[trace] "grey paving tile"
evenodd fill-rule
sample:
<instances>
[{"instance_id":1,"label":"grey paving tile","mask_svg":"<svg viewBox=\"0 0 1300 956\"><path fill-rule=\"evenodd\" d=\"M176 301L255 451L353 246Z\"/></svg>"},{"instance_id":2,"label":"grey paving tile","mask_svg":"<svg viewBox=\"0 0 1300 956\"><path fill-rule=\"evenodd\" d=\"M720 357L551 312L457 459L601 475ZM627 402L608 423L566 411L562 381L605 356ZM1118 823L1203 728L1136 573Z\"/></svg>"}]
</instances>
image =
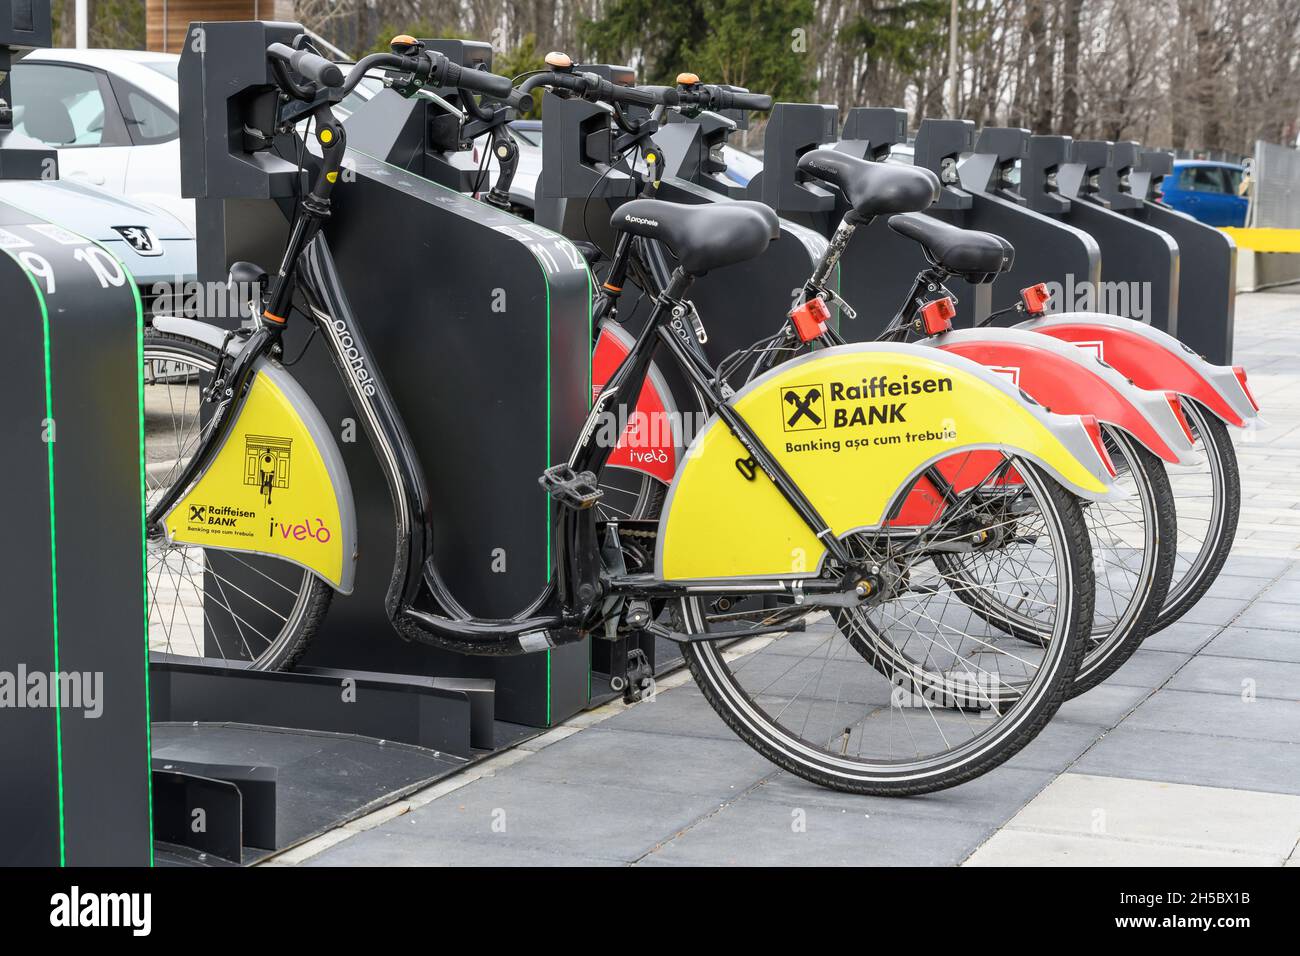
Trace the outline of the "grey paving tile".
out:
<instances>
[{"instance_id":1,"label":"grey paving tile","mask_svg":"<svg viewBox=\"0 0 1300 956\"><path fill-rule=\"evenodd\" d=\"M1108 679L1108 683L1123 686L1134 686L1148 689L1160 686L1180 667L1190 659L1191 655L1140 648Z\"/></svg>"},{"instance_id":2,"label":"grey paving tile","mask_svg":"<svg viewBox=\"0 0 1300 956\"><path fill-rule=\"evenodd\" d=\"M722 802L711 796L691 795L648 788L610 787L586 781L572 785L522 777L520 767L537 757L531 757L499 775L481 779L377 828L422 839L518 848L522 851L547 851L562 855L587 856L633 861L658 844L720 806ZM494 832L493 825L503 821L505 832Z\"/></svg>"},{"instance_id":3,"label":"grey paving tile","mask_svg":"<svg viewBox=\"0 0 1300 956\"><path fill-rule=\"evenodd\" d=\"M1138 727L1215 736L1300 743L1300 702L1262 698L1247 701L1238 696L1170 690L1157 691L1124 722L1123 727ZM1292 770L1300 778L1300 766Z\"/></svg>"},{"instance_id":4,"label":"grey paving tile","mask_svg":"<svg viewBox=\"0 0 1300 956\"><path fill-rule=\"evenodd\" d=\"M695 687L687 685L660 693L652 700L645 701L602 723L603 728L705 737L736 741L736 736L717 714Z\"/></svg>"},{"instance_id":5,"label":"grey paving tile","mask_svg":"<svg viewBox=\"0 0 1300 956\"><path fill-rule=\"evenodd\" d=\"M1226 656L1278 661L1300 662L1300 633L1272 630L1232 627L1224 630L1201 651L1200 655Z\"/></svg>"},{"instance_id":6,"label":"grey paving tile","mask_svg":"<svg viewBox=\"0 0 1300 956\"><path fill-rule=\"evenodd\" d=\"M1265 855L1211 850L1188 846L1112 839L1098 836L1040 832L1008 828L999 831L962 865L978 867L1179 867L1200 866L1204 867L1277 866L1276 859Z\"/></svg>"},{"instance_id":7,"label":"grey paving tile","mask_svg":"<svg viewBox=\"0 0 1300 956\"><path fill-rule=\"evenodd\" d=\"M1108 729L1095 724L1071 722L1053 719L1028 745L1002 766L1015 769L1051 771L1057 773L1062 772L1092 746Z\"/></svg>"},{"instance_id":8,"label":"grey paving tile","mask_svg":"<svg viewBox=\"0 0 1300 956\"><path fill-rule=\"evenodd\" d=\"M1263 595L1264 600L1271 602L1290 604L1300 604L1300 577L1284 577L1268 588Z\"/></svg>"},{"instance_id":9,"label":"grey paving tile","mask_svg":"<svg viewBox=\"0 0 1300 956\"><path fill-rule=\"evenodd\" d=\"M1170 689L1232 695L1238 698L1248 690L1258 697L1273 698L1294 701L1300 700L1300 663L1207 655L1195 658L1182 668L1166 686Z\"/></svg>"},{"instance_id":10,"label":"grey paving tile","mask_svg":"<svg viewBox=\"0 0 1300 956\"><path fill-rule=\"evenodd\" d=\"M1206 597L1202 598L1186 612L1180 620L1193 623L1225 625L1231 623L1248 605L1249 601L1244 599L1216 598Z\"/></svg>"},{"instance_id":11,"label":"grey paving tile","mask_svg":"<svg viewBox=\"0 0 1300 956\"><path fill-rule=\"evenodd\" d=\"M1052 719L1052 723L1069 722L1100 725L1108 728L1114 726L1140 703L1152 691L1148 687L1119 684L1106 681L1087 692L1065 702Z\"/></svg>"},{"instance_id":12,"label":"grey paving tile","mask_svg":"<svg viewBox=\"0 0 1300 956\"><path fill-rule=\"evenodd\" d=\"M1236 554L1228 556L1221 574L1265 578L1272 578L1291 570L1293 563L1283 558L1270 558Z\"/></svg>"},{"instance_id":13,"label":"grey paving tile","mask_svg":"<svg viewBox=\"0 0 1300 956\"><path fill-rule=\"evenodd\" d=\"M626 862L614 859L572 854L555 849L523 846L504 835L499 839L468 842L419 836L397 829L377 829L363 832L305 861L300 865L312 867L355 866L437 867L444 866L559 866L624 866Z\"/></svg>"},{"instance_id":14,"label":"grey paving tile","mask_svg":"<svg viewBox=\"0 0 1300 956\"><path fill-rule=\"evenodd\" d=\"M513 779L630 787L666 793L706 795L715 800L731 799L762 778L777 772L778 768L734 736L728 739L680 736L615 729L599 724L549 747L511 769Z\"/></svg>"},{"instance_id":15,"label":"grey paving tile","mask_svg":"<svg viewBox=\"0 0 1300 956\"><path fill-rule=\"evenodd\" d=\"M966 857L992 830L992 825L929 819L884 813L872 814L815 806L804 808L806 831L794 832L796 811L775 802L746 799L724 808L639 861L644 865L678 865L827 866L954 865Z\"/></svg>"},{"instance_id":16,"label":"grey paving tile","mask_svg":"<svg viewBox=\"0 0 1300 956\"><path fill-rule=\"evenodd\" d=\"M1280 742L1162 731L1131 726L1127 722L1106 735L1071 768L1074 772L1283 793L1300 794L1300 745Z\"/></svg>"},{"instance_id":17,"label":"grey paving tile","mask_svg":"<svg viewBox=\"0 0 1300 956\"><path fill-rule=\"evenodd\" d=\"M1200 650L1222 629L1222 625L1197 623L1180 620L1147 637L1142 643L1141 648L1149 650L1160 650L1191 654Z\"/></svg>"},{"instance_id":18,"label":"grey paving tile","mask_svg":"<svg viewBox=\"0 0 1300 956\"><path fill-rule=\"evenodd\" d=\"M1255 602L1233 623L1238 626L1282 630L1294 632L1300 629L1300 607L1290 604L1261 600Z\"/></svg>"},{"instance_id":19,"label":"grey paving tile","mask_svg":"<svg viewBox=\"0 0 1300 956\"><path fill-rule=\"evenodd\" d=\"M1292 851L1300 834L1300 796L1189 785L1166 782L1071 773L1060 776L1016 816L1000 836L1014 830L1046 831L1108 841L1170 845L1264 856L1278 866Z\"/></svg>"},{"instance_id":20,"label":"grey paving tile","mask_svg":"<svg viewBox=\"0 0 1300 956\"><path fill-rule=\"evenodd\" d=\"M858 813L919 817L967 822L1000 824L1009 819L1055 778L1055 771L1010 768L1004 765L960 786L938 792L910 797L873 797L845 793L824 788L784 772L768 780L748 793L744 799L776 803L788 808L813 806Z\"/></svg>"},{"instance_id":21,"label":"grey paving tile","mask_svg":"<svg viewBox=\"0 0 1300 956\"><path fill-rule=\"evenodd\" d=\"M1256 597L1269 586L1266 579L1225 573L1221 573L1212 584L1205 597L1209 598L1232 599L1252 599Z\"/></svg>"}]
</instances>

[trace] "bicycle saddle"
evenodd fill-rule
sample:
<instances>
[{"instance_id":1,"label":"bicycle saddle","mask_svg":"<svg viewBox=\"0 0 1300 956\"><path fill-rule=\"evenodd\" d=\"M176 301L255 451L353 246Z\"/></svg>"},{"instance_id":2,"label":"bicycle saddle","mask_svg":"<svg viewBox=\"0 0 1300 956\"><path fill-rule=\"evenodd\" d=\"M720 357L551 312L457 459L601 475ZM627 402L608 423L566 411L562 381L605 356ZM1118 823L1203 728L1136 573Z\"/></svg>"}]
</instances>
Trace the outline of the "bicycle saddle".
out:
<instances>
[{"instance_id":1,"label":"bicycle saddle","mask_svg":"<svg viewBox=\"0 0 1300 956\"><path fill-rule=\"evenodd\" d=\"M1010 270L1014 261L1014 248L1008 241L994 234L961 228L922 213L908 213L892 216L888 221L889 227L894 231L921 244L929 262L974 284L990 282L1000 273Z\"/></svg>"},{"instance_id":2,"label":"bicycle saddle","mask_svg":"<svg viewBox=\"0 0 1300 956\"><path fill-rule=\"evenodd\" d=\"M775 212L761 203L749 201L724 202L701 205L683 205L655 199L635 199L621 206L613 214L609 223L613 229L660 241L668 247L687 273L698 277L712 269L751 259L762 253L769 242L779 236L779 221Z\"/></svg>"},{"instance_id":3,"label":"bicycle saddle","mask_svg":"<svg viewBox=\"0 0 1300 956\"><path fill-rule=\"evenodd\" d=\"M802 155L796 164L800 172L839 188L852 209L845 217L853 224L864 223L877 216L923 210L940 197L939 178L930 170L920 167L868 161L830 149L816 149Z\"/></svg>"}]
</instances>

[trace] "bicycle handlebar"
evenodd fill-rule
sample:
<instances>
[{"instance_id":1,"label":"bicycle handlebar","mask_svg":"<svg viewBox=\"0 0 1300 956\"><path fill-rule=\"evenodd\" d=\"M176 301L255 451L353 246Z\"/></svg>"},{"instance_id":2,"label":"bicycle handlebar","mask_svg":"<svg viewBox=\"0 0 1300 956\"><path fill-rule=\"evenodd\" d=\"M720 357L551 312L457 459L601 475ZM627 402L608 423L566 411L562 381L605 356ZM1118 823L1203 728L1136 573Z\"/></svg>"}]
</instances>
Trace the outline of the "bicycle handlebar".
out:
<instances>
[{"instance_id":1,"label":"bicycle handlebar","mask_svg":"<svg viewBox=\"0 0 1300 956\"><path fill-rule=\"evenodd\" d=\"M651 90L617 84L599 77L596 73L559 71L547 71L530 76L519 88L519 93L531 97L531 91L541 86L545 86L574 93L588 100L617 104L635 105L652 108L662 105L675 105L677 101L677 91L673 89Z\"/></svg>"},{"instance_id":2,"label":"bicycle handlebar","mask_svg":"<svg viewBox=\"0 0 1300 956\"><path fill-rule=\"evenodd\" d=\"M698 105L704 109L714 111L732 109L759 111L770 111L773 106L773 98L769 95L752 93L719 85L702 84L695 75L683 73L678 76L678 102L683 105Z\"/></svg>"},{"instance_id":3,"label":"bicycle handlebar","mask_svg":"<svg viewBox=\"0 0 1300 956\"><path fill-rule=\"evenodd\" d=\"M345 94L353 91L371 69L388 69L416 75L422 83L457 88L505 101L521 111L526 108L524 101L513 89L510 78L480 70L466 68L451 62L439 52L420 49L414 53L378 53L367 55L354 65L346 79L337 65L309 50L296 50L282 43L273 43L267 49L268 58L285 66L317 88L341 89ZM299 98L310 98L310 91L296 88L292 77L282 77L277 72L277 79L289 81L286 92Z\"/></svg>"}]
</instances>

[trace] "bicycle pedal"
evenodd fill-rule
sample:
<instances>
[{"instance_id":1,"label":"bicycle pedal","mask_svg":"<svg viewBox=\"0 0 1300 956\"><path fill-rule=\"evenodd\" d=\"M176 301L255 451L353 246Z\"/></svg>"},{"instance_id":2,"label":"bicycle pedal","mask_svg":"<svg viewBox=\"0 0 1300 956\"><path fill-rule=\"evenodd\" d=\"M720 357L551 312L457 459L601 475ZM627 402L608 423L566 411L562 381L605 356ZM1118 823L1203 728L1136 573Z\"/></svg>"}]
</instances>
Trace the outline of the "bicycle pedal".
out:
<instances>
[{"instance_id":1,"label":"bicycle pedal","mask_svg":"<svg viewBox=\"0 0 1300 956\"><path fill-rule=\"evenodd\" d=\"M626 704L637 703L644 699L654 686L653 670L644 651L638 648L631 648L627 653L626 682L623 688L623 699Z\"/></svg>"},{"instance_id":2,"label":"bicycle pedal","mask_svg":"<svg viewBox=\"0 0 1300 956\"><path fill-rule=\"evenodd\" d=\"M577 472L567 464L560 464L546 470L539 479L539 483L551 498L564 505L575 510L584 510L589 508L603 496L595 474L589 471Z\"/></svg>"}]
</instances>

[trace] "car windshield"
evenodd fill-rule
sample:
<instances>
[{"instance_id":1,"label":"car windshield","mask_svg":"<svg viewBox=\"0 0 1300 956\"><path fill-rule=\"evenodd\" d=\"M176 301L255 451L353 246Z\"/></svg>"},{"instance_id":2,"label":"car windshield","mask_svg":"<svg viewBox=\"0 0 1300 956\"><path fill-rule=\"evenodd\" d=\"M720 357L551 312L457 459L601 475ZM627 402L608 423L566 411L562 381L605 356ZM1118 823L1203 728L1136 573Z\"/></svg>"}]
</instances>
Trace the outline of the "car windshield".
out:
<instances>
[{"instance_id":1,"label":"car windshield","mask_svg":"<svg viewBox=\"0 0 1300 956\"><path fill-rule=\"evenodd\" d=\"M92 146L100 144L104 129L105 105L96 74L91 71L43 63L19 63L11 74L12 93L15 110L14 130L56 147Z\"/></svg>"},{"instance_id":2,"label":"car windshield","mask_svg":"<svg viewBox=\"0 0 1300 956\"><path fill-rule=\"evenodd\" d=\"M540 129L522 128L515 126L511 126L511 131L519 140L536 147L540 148L542 144L542 132Z\"/></svg>"},{"instance_id":3,"label":"car windshield","mask_svg":"<svg viewBox=\"0 0 1300 956\"><path fill-rule=\"evenodd\" d=\"M1223 181L1219 168L1210 166L1192 166L1184 168L1179 179L1179 186L1184 189L1197 192L1218 193L1224 193Z\"/></svg>"},{"instance_id":4,"label":"car windshield","mask_svg":"<svg viewBox=\"0 0 1300 956\"><path fill-rule=\"evenodd\" d=\"M384 88L382 81L374 77L368 76L360 81L355 89L340 101L336 106L336 115L341 119L345 119L361 107L364 103L373 98Z\"/></svg>"},{"instance_id":5,"label":"car windshield","mask_svg":"<svg viewBox=\"0 0 1300 956\"><path fill-rule=\"evenodd\" d=\"M179 58L173 59L150 61L146 61L143 65L152 70L174 81L178 81Z\"/></svg>"},{"instance_id":6,"label":"car windshield","mask_svg":"<svg viewBox=\"0 0 1300 956\"><path fill-rule=\"evenodd\" d=\"M1228 183L1228 188L1231 193L1239 195L1243 174L1243 170L1238 168L1225 168L1223 171Z\"/></svg>"}]
</instances>

